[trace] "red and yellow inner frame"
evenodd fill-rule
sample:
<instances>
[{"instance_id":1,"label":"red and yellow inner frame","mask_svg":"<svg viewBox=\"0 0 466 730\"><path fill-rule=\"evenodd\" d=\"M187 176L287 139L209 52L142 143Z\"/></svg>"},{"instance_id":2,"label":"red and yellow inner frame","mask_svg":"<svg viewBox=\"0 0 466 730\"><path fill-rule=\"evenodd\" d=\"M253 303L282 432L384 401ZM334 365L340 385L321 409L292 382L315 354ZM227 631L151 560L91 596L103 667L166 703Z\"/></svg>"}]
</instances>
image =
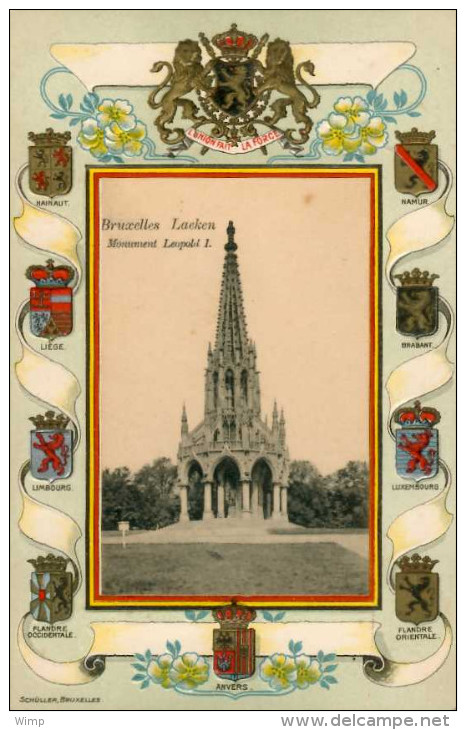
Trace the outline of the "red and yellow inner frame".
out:
<instances>
[{"instance_id":1,"label":"red and yellow inner frame","mask_svg":"<svg viewBox=\"0 0 466 730\"><path fill-rule=\"evenodd\" d=\"M380 594L380 497L381 449L380 436L381 414L381 343L380 339L381 321L380 264L381 253L380 230L381 173L380 166L299 166L292 167L262 167L258 166L216 167L88 167L87 186L88 241L87 262L87 369L88 376L87 399L88 498L87 503L87 603L89 608L124 609L134 608L218 606L235 600L254 607L350 608L359 609L378 607ZM100 319L99 267L100 247L100 180L112 178L193 178L273 178L278 176L297 178L367 178L370 182L370 247L370 348L369 417L370 471L369 494L369 588L368 594L342 595L111 595L101 593L101 572L100 507L101 501L100 434L100 375L99 371Z\"/></svg>"}]
</instances>

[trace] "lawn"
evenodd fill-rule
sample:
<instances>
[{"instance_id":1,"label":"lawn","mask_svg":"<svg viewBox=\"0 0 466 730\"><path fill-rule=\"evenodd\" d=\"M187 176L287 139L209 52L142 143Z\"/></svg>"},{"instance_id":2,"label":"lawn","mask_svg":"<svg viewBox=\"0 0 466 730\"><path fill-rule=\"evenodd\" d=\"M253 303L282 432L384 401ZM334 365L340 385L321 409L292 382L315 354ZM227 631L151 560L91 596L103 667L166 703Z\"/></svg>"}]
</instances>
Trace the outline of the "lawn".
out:
<instances>
[{"instance_id":1,"label":"lawn","mask_svg":"<svg viewBox=\"0 0 466 730\"><path fill-rule=\"evenodd\" d=\"M103 594L179 594L287 594L291 595L334 594L362 594L367 592L368 578L368 563L364 558L332 542L285 544L257 544L251 545L207 543L201 544L128 544L125 550L118 544L103 544L102 551Z\"/></svg>"}]
</instances>

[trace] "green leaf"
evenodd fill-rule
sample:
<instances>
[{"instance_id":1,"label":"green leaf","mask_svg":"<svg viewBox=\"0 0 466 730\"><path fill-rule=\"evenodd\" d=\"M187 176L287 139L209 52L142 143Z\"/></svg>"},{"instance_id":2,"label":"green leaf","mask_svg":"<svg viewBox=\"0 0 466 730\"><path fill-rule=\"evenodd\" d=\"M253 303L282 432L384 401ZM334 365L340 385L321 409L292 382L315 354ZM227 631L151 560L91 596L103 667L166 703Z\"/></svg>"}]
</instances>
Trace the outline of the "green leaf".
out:
<instances>
[{"instance_id":1,"label":"green leaf","mask_svg":"<svg viewBox=\"0 0 466 730\"><path fill-rule=\"evenodd\" d=\"M65 119L67 115L66 114L58 113L52 113L50 116L55 119Z\"/></svg>"},{"instance_id":2,"label":"green leaf","mask_svg":"<svg viewBox=\"0 0 466 730\"><path fill-rule=\"evenodd\" d=\"M324 656L322 661L326 663L326 662L330 662L334 661L336 657L335 653L331 653Z\"/></svg>"},{"instance_id":3,"label":"green leaf","mask_svg":"<svg viewBox=\"0 0 466 730\"><path fill-rule=\"evenodd\" d=\"M200 620L208 615L209 612L206 610L201 610L197 615L197 620Z\"/></svg>"},{"instance_id":4,"label":"green leaf","mask_svg":"<svg viewBox=\"0 0 466 730\"><path fill-rule=\"evenodd\" d=\"M145 659L147 662L151 661L152 657L152 654L150 650L148 649L145 653Z\"/></svg>"},{"instance_id":5,"label":"green leaf","mask_svg":"<svg viewBox=\"0 0 466 730\"><path fill-rule=\"evenodd\" d=\"M134 657L140 661L145 662L146 660L144 655L142 654L135 653L134 656Z\"/></svg>"},{"instance_id":6,"label":"green leaf","mask_svg":"<svg viewBox=\"0 0 466 730\"><path fill-rule=\"evenodd\" d=\"M334 665L330 665L326 667L325 667L323 671L326 672L331 672L335 671L338 665L336 664L332 664Z\"/></svg>"},{"instance_id":7,"label":"green leaf","mask_svg":"<svg viewBox=\"0 0 466 730\"><path fill-rule=\"evenodd\" d=\"M195 611L191 610L186 610L185 613L186 618L191 621L195 621L196 620L196 616Z\"/></svg>"},{"instance_id":8,"label":"green leaf","mask_svg":"<svg viewBox=\"0 0 466 730\"><path fill-rule=\"evenodd\" d=\"M144 665L139 663L135 663L131 665L133 668L137 670L145 673L147 669L146 665Z\"/></svg>"},{"instance_id":9,"label":"green leaf","mask_svg":"<svg viewBox=\"0 0 466 730\"><path fill-rule=\"evenodd\" d=\"M412 111L413 112L408 112L408 116L413 117L417 117L421 116L421 113Z\"/></svg>"},{"instance_id":10,"label":"green leaf","mask_svg":"<svg viewBox=\"0 0 466 730\"><path fill-rule=\"evenodd\" d=\"M166 645L166 647L168 651L171 655L175 657L176 655L176 651L175 647L172 642L171 642L167 640Z\"/></svg>"},{"instance_id":11,"label":"green leaf","mask_svg":"<svg viewBox=\"0 0 466 730\"><path fill-rule=\"evenodd\" d=\"M398 109L400 105L400 97L398 93L399 92L394 92L393 99L395 104Z\"/></svg>"},{"instance_id":12,"label":"green leaf","mask_svg":"<svg viewBox=\"0 0 466 730\"><path fill-rule=\"evenodd\" d=\"M266 621L274 622L274 618L273 616L270 612L266 611L263 611L262 614Z\"/></svg>"},{"instance_id":13,"label":"green leaf","mask_svg":"<svg viewBox=\"0 0 466 730\"><path fill-rule=\"evenodd\" d=\"M148 687L150 683L150 681L151 680L147 679L140 685L140 689L144 689Z\"/></svg>"},{"instance_id":14,"label":"green leaf","mask_svg":"<svg viewBox=\"0 0 466 730\"><path fill-rule=\"evenodd\" d=\"M136 681L136 682L145 680L147 679L147 675L145 674L136 674L132 677L132 681Z\"/></svg>"},{"instance_id":15,"label":"green leaf","mask_svg":"<svg viewBox=\"0 0 466 730\"><path fill-rule=\"evenodd\" d=\"M78 117L75 117L69 121L69 125L72 126L74 126L80 122L82 120Z\"/></svg>"},{"instance_id":16,"label":"green leaf","mask_svg":"<svg viewBox=\"0 0 466 730\"><path fill-rule=\"evenodd\" d=\"M58 98L59 105L66 111L68 110L66 99L64 95L65 94L60 94Z\"/></svg>"},{"instance_id":17,"label":"green leaf","mask_svg":"<svg viewBox=\"0 0 466 730\"><path fill-rule=\"evenodd\" d=\"M294 653L296 653L296 654L300 652L303 646L303 645L302 641L300 641L296 643L294 647Z\"/></svg>"},{"instance_id":18,"label":"green leaf","mask_svg":"<svg viewBox=\"0 0 466 730\"><path fill-rule=\"evenodd\" d=\"M406 91L402 90L401 89L400 96L400 107L405 106L408 100L408 97Z\"/></svg>"},{"instance_id":19,"label":"green leaf","mask_svg":"<svg viewBox=\"0 0 466 730\"><path fill-rule=\"evenodd\" d=\"M320 686L328 690L329 689L330 689L329 685L327 684L325 680L321 680L320 682Z\"/></svg>"},{"instance_id":20,"label":"green leaf","mask_svg":"<svg viewBox=\"0 0 466 730\"><path fill-rule=\"evenodd\" d=\"M287 612L283 611L276 614L274 619L273 620L274 622L278 622L282 620L285 617L286 613Z\"/></svg>"},{"instance_id":21,"label":"green leaf","mask_svg":"<svg viewBox=\"0 0 466 730\"><path fill-rule=\"evenodd\" d=\"M180 652L181 648L181 644L179 640L176 640L175 642L176 656L178 656Z\"/></svg>"},{"instance_id":22,"label":"green leaf","mask_svg":"<svg viewBox=\"0 0 466 730\"><path fill-rule=\"evenodd\" d=\"M330 675L325 677L325 680L327 683L334 684L338 683L338 681L334 676Z\"/></svg>"},{"instance_id":23,"label":"green leaf","mask_svg":"<svg viewBox=\"0 0 466 730\"><path fill-rule=\"evenodd\" d=\"M290 640L288 646L291 653L293 654L295 653L294 648L295 645L293 640Z\"/></svg>"},{"instance_id":24,"label":"green leaf","mask_svg":"<svg viewBox=\"0 0 466 730\"><path fill-rule=\"evenodd\" d=\"M321 664L324 660L324 654L322 650L320 650L317 655L317 659Z\"/></svg>"},{"instance_id":25,"label":"green leaf","mask_svg":"<svg viewBox=\"0 0 466 730\"><path fill-rule=\"evenodd\" d=\"M393 117L392 116L382 115L382 118L384 122L393 123L397 124L397 120Z\"/></svg>"},{"instance_id":26,"label":"green leaf","mask_svg":"<svg viewBox=\"0 0 466 730\"><path fill-rule=\"evenodd\" d=\"M67 109L69 110L71 107L73 102L73 98L71 94L68 94L66 97Z\"/></svg>"}]
</instances>

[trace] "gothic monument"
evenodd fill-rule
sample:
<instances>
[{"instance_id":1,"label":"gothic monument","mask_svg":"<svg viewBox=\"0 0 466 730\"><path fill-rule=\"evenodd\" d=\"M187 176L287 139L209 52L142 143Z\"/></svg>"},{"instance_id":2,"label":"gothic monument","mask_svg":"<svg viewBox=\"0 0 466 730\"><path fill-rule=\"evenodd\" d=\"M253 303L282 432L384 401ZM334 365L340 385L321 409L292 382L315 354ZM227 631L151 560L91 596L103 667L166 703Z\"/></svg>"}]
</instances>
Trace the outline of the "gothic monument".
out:
<instances>
[{"instance_id":1,"label":"gothic monument","mask_svg":"<svg viewBox=\"0 0 466 730\"><path fill-rule=\"evenodd\" d=\"M181 437L178 453L178 468L181 505L180 521L188 520L188 490L196 483L202 482L204 493L203 519L222 518L287 519L287 495L289 460L286 438L283 409L279 418L276 401L274 405L271 428L261 417L261 403L259 373L257 369L255 344L248 338L234 234L235 229L231 220L227 229L228 238L222 280L215 346L213 351L209 342L205 379L205 419L190 432L185 407L182 414Z\"/></svg>"}]
</instances>

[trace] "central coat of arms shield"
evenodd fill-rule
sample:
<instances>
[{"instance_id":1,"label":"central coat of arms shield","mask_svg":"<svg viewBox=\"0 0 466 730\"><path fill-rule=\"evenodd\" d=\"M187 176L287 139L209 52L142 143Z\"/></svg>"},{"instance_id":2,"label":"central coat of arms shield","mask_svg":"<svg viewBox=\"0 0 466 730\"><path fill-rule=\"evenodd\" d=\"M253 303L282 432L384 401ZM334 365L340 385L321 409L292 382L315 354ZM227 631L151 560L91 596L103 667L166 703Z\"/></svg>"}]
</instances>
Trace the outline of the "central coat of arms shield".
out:
<instances>
[{"instance_id":1,"label":"central coat of arms shield","mask_svg":"<svg viewBox=\"0 0 466 730\"><path fill-rule=\"evenodd\" d=\"M254 89L254 79L256 62L251 60L236 61L230 61L217 59L214 64L213 68L216 78L216 83L211 97L213 102L223 111L232 116L236 116L245 112L251 107L256 100Z\"/></svg>"},{"instance_id":2,"label":"central coat of arms shield","mask_svg":"<svg viewBox=\"0 0 466 730\"><path fill-rule=\"evenodd\" d=\"M235 681L252 676L255 670L255 630L248 628L248 624L257 616L254 609L233 605L218 608L213 611L213 617L220 623L221 629L214 629L213 636L213 665L214 671L219 677Z\"/></svg>"}]
</instances>

